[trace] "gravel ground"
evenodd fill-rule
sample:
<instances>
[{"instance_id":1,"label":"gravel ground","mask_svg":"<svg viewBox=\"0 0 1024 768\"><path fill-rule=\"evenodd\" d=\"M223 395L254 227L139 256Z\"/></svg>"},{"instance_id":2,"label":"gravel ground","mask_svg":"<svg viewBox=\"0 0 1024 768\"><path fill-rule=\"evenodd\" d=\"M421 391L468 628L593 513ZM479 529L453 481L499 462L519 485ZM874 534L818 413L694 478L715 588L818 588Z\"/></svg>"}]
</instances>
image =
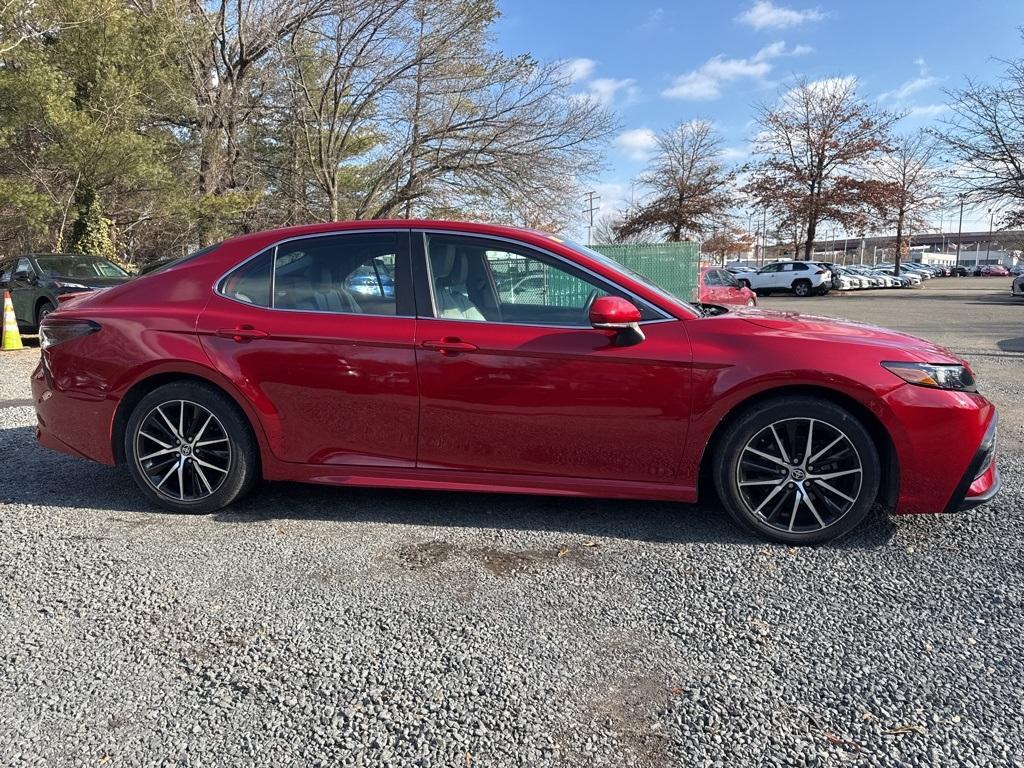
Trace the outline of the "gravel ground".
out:
<instances>
[{"instance_id":1,"label":"gravel ground","mask_svg":"<svg viewBox=\"0 0 1024 768\"><path fill-rule=\"evenodd\" d=\"M769 298L763 305L879 321L935 339L971 356L984 388L1003 409L1001 468L1007 487L994 505L961 515L873 521L839 543L809 550L765 545L737 531L714 509L664 504L268 485L226 514L184 518L144 509L125 473L41 450L34 441L26 378L39 352L0 353L0 738L0 765L341 765L346 766L1023 765L1024 594L1020 543L1024 534L1024 429L1020 377L1024 356L1024 302L1008 303L998 283L946 280L919 290L801 300Z\"/></svg>"}]
</instances>

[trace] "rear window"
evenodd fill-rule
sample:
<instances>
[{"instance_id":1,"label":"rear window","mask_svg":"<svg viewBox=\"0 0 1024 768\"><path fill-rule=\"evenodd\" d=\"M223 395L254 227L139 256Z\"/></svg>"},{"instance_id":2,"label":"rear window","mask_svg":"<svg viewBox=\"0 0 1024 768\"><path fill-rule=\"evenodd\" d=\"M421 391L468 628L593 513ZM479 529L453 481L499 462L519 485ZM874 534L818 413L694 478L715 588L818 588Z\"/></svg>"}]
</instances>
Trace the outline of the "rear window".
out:
<instances>
[{"instance_id":1,"label":"rear window","mask_svg":"<svg viewBox=\"0 0 1024 768\"><path fill-rule=\"evenodd\" d=\"M145 274L154 274L159 273L205 255L214 251L220 247L221 243L217 243L202 248L179 258L167 262L158 267L145 272Z\"/></svg>"}]
</instances>

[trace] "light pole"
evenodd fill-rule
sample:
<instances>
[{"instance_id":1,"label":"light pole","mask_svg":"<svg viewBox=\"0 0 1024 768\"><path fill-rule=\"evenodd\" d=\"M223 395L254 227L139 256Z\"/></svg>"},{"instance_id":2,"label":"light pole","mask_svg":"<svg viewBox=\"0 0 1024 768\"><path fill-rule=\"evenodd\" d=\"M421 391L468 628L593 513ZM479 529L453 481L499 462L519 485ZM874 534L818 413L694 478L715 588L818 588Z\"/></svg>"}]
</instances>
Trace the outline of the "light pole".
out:
<instances>
[{"instance_id":1,"label":"light pole","mask_svg":"<svg viewBox=\"0 0 1024 768\"><path fill-rule=\"evenodd\" d=\"M962 235L962 223L964 204L966 197L966 193L958 193L957 197L958 197L960 204L958 229L956 249L956 266L958 270L960 266L961 239Z\"/></svg>"},{"instance_id":2,"label":"light pole","mask_svg":"<svg viewBox=\"0 0 1024 768\"><path fill-rule=\"evenodd\" d=\"M986 252L986 262L988 262L990 258L990 253L993 229L993 222L994 218L993 209L989 207L988 212L990 219L990 224L989 235L987 243Z\"/></svg>"}]
</instances>

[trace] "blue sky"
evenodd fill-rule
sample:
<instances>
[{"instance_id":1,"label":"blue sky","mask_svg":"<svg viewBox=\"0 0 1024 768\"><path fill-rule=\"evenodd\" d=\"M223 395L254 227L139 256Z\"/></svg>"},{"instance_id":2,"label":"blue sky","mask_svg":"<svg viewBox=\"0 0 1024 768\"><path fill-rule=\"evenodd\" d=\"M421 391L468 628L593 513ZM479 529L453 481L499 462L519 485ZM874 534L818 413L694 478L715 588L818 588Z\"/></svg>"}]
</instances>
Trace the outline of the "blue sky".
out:
<instances>
[{"instance_id":1,"label":"blue sky","mask_svg":"<svg viewBox=\"0 0 1024 768\"><path fill-rule=\"evenodd\" d=\"M564 60L575 76L574 88L603 100L617 115L622 128L607 154L608 168L594 184L605 208L623 206L631 194L630 179L643 169L653 132L693 118L711 119L722 134L729 162L741 163L746 159L754 104L772 99L798 74L814 79L854 76L860 81L863 95L883 106L909 114L902 124L906 129L938 122L944 115L947 89L961 86L965 78L994 79L1004 68L997 59L1024 57L1024 43L1018 28L1024 24L1024 3L1020 0L825 0L815 3L796 0L633 0L629 4L617 0L498 0L503 14L497 25L497 45L507 53L529 52L540 60ZM985 211L965 213L964 229L988 227Z\"/></svg>"}]
</instances>

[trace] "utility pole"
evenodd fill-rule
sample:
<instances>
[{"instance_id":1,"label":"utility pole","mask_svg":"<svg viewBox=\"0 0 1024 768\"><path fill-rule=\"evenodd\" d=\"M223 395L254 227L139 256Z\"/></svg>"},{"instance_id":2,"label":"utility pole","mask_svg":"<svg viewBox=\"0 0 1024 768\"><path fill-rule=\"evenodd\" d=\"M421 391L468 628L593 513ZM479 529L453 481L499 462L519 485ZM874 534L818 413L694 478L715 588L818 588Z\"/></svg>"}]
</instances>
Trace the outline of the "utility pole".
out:
<instances>
[{"instance_id":1,"label":"utility pole","mask_svg":"<svg viewBox=\"0 0 1024 768\"><path fill-rule=\"evenodd\" d=\"M763 209L762 232L762 236L763 238L761 252L761 266L763 266L767 244L767 215L768 211L767 206Z\"/></svg>"},{"instance_id":2,"label":"utility pole","mask_svg":"<svg viewBox=\"0 0 1024 768\"><path fill-rule=\"evenodd\" d=\"M588 246L592 245L592 232L594 225L594 213L599 210L599 203L601 198L593 190L586 193L585 198L587 205L583 212L589 216L588 235Z\"/></svg>"},{"instance_id":3,"label":"utility pole","mask_svg":"<svg viewBox=\"0 0 1024 768\"><path fill-rule=\"evenodd\" d=\"M956 249L956 267L959 268L960 264L961 240L962 236L962 222L965 198L967 194L962 192L957 194L960 204L958 229Z\"/></svg>"}]
</instances>

